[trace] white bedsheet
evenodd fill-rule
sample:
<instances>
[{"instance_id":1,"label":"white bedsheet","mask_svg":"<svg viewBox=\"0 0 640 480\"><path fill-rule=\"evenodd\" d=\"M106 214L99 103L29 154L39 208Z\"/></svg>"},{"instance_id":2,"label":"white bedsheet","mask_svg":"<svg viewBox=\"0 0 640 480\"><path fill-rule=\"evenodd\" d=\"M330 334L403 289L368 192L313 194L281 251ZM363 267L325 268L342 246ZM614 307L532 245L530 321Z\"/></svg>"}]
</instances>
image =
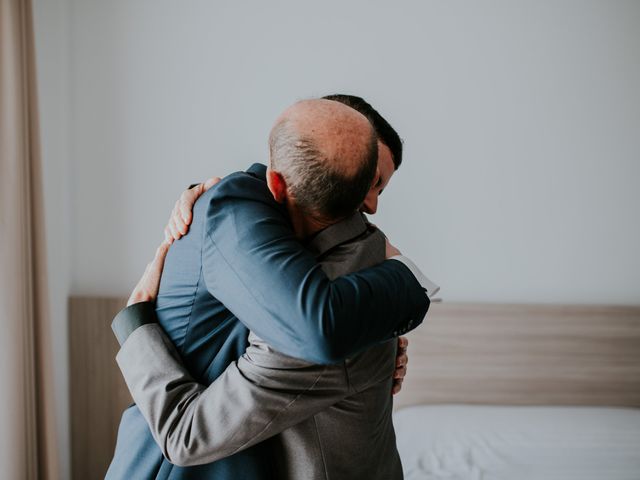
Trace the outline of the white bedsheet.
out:
<instances>
[{"instance_id":1,"label":"white bedsheet","mask_svg":"<svg viewBox=\"0 0 640 480\"><path fill-rule=\"evenodd\" d=\"M398 411L394 416L398 446L406 480L640 480L640 409L568 407L517 407L444 405L415 407Z\"/></svg>"}]
</instances>

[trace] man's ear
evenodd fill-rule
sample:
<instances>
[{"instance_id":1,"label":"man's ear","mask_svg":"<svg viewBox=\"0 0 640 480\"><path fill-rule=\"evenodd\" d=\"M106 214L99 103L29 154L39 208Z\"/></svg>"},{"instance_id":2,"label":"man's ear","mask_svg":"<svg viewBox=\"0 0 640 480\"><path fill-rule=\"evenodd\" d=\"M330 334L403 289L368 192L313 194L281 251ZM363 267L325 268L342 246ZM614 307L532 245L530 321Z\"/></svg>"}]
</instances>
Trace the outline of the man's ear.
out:
<instances>
[{"instance_id":1,"label":"man's ear","mask_svg":"<svg viewBox=\"0 0 640 480\"><path fill-rule=\"evenodd\" d=\"M268 167L266 174L266 178L268 187L277 203L284 203L286 199L287 195L287 188L285 180L281 174Z\"/></svg>"}]
</instances>

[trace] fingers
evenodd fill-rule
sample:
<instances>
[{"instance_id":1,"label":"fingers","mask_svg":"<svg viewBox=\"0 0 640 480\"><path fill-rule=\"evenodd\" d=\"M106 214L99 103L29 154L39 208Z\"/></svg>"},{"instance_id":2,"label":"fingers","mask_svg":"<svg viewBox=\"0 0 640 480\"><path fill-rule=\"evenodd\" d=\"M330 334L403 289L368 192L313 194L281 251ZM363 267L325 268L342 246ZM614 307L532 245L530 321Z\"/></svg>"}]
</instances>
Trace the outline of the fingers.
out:
<instances>
[{"instance_id":1,"label":"fingers","mask_svg":"<svg viewBox=\"0 0 640 480\"><path fill-rule=\"evenodd\" d=\"M176 202L172 211L167 225L164 230L165 241L169 244L187 234L191 223L193 219L193 208L195 203L199 197L213 186L221 181L221 177L212 177L205 182L184 191Z\"/></svg>"},{"instance_id":2,"label":"fingers","mask_svg":"<svg viewBox=\"0 0 640 480\"><path fill-rule=\"evenodd\" d=\"M204 189L205 193L207 191L213 186L221 181L221 178L219 177L213 177L204 182Z\"/></svg>"},{"instance_id":3,"label":"fingers","mask_svg":"<svg viewBox=\"0 0 640 480\"><path fill-rule=\"evenodd\" d=\"M176 218L173 214L169 221L168 227L170 232L171 237L175 240L178 240L182 236L178 229L178 227L176 223Z\"/></svg>"},{"instance_id":4,"label":"fingers","mask_svg":"<svg viewBox=\"0 0 640 480\"><path fill-rule=\"evenodd\" d=\"M176 217L177 213L176 212L178 204L176 203L171 213L167 224L164 230L165 242L169 244L173 243L174 240L178 240L180 238L180 234L178 232L175 222Z\"/></svg>"},{"instance_id":5,"label":"fingers","mask_svg":"<svg viewBox=\"0 0 640 480\"><path fill-rule=\"evenodd\" d=\"M185 210L181 203L180 205L177 205L172 215L172 221L175 231L178 236L176 239L178 239L186 234L188 230L188 226L191 222L191 210Z\"/></svg>"},{"instance_id":6,"label":"fingers","mask_svg":"<svg viewBox=\"0 0 640 480\"><path fill-rule=\"evenodd\" d=\"M400 366L394 371L392 389L392 395L395 395L401 391L402 385L407 372L407 366Z\"/></svg>"},{"instance_id":7,"label":"fingers","mask_svg":"<svg viewBox=\"0 0 640 480\"><path fill-rule=\"evenodd\" d=\"M170 216L166 229L165 229L169 236L174 240L178 240L188 232L188 225L191 221L191 212L189 208L184 206L186 204L190 201L188 191L183 193L179 199L176 202ZM186 216L188 221L184 221ZM199 187L193 187L196 189Z\"/></svg>"},{"instance_id":8,"label":"fingers","mask_svg":"<svg viewBox=\"0 0 640 480\"><path fill-rule=\"evenodd\" d=\"M396 355L396 368L405 367L407 366L408 362L408 355L404 354L400 355Z\"/></svg>"},{"instance_id":9,"label":"fingers","mask_svg":"<svg viewBox=\"0 0 640 480\"><path fill-rule=\"evenodd\" d=\"M168 245L172 243L188 233L189 227L193 219L193 208L196 201L202 194L221 181L221 177L211 177L205 182L184 191L176 202L172 211L167 225L164 230L165 241Z\"/></svg>"},{"instance_id":10,"label":"fingers","mask_svg":"<svg viewBox=\"0 0 640 480\"><path fill-rule=\"evenodd\" d=\"M161 276L165 261L170 245L164 241L157 249L152 261L148 263L142 276L132 293L126 305L131 305L135 303L150 301L155 301L158 295Z\"/></svg>"},{"instance_id":11,"label":"fingers","mask_svg":"<svg viewBox=\"0 0 640 480\"><path fill-rule=\"evenodd\" d=\"M395 380L392 387L392 395L396 395L401 391L402 387L403 379L398 379L400 380Z\"/></svg>"},{"instance_id":12,"label":"fingers","mask_svg":"<svg viewBox=\"0 0 640 480\"><path fill-rule=\"evenodd\" d=\"M407 373L408 355L407 356L408 340L406 337L398 337L398 345L396 357L396 368L393 376L392 395L398 394L402 388L402 384Z\"/></svg>"},{"instance_id":13,"label":"fingers","mask_svg":"<svg viewBox=\"0 0 640 480\"><path fill-rule=\"evenodd\" d=\"M408 365L408 357L407 353L408 343L408 339L405 337L398 337L398 347L396 355L396 368Z\"/></svg>"},{"instance_id":14,"label":"fingers","mask_svg":"<svg viewBox=\"0 0 640 480\"><path fill-rule=\"evenodd\" d=\"M200 184L193 188L184 191L176 203L176 208L174 214L177 223L184 222L184 229L180 228L180 232L186 233L187 227L191 223L193 206L195 202L205 190L203 184Z\"/></svg>"},{"instance_id":15,"label":"fingers","mask_svg":"<svg viewBox=\"0 0 640 480\"><path fill-rule=\"evenodd\" d=\"M394 373L394 380L402 379L406 376L407 370L407 366L397 367Z\"/></svg>"},{"instance_id":16,"label":"fingers","mask_svg":"<svg viewBox=\"0 0 640 480\"><path fill-rule=\"evenodd\" d=\"M179 206L177 210L174 215L176 222L179 226L179 231L185 235L192 220L192 211L191 207L187 202L181 201Z\"/></svg>"},{"instance_id":17,"label":"fingers","mask_svg":"<svg viewBox=\"0 0 640 480\"><path fill-rule=\"evenodd\" d=\"M171 214L169 222L165 231L165 239L169 242L179 239L188 233L189 227L193 219L193 208L196 201L202 194L220 181L220 177L212 177L205 182L183 192L177 201Z\"/></svg>"},{"instance_id":18,"label":"fingers","mask_svg":"<svg viewBox=\"0 0 640 480\"><path fill-rule=\"evenodd\" d=\"M406 353L406 351L402 352L398 351L398 353L396 356L396 368L403 366L406 366L408 363L408 356Z\"/></svg>"}]
</instances>

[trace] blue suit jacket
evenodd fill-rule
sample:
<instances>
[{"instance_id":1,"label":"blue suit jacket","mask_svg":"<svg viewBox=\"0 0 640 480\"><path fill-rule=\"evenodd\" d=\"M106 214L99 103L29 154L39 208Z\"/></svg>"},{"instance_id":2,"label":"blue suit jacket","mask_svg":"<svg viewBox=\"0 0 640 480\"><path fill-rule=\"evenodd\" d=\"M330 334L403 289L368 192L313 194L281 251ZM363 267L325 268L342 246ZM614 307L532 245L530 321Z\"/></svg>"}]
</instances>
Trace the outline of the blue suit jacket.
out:
<instances>
[{"instance_id":1,"label":"blue suit jacket","mask_svg":"<svg viewBox=\"0 0 640 480\"><path fill-rule=\"evenodd\" d=\"M317 260L295 237L285 209L274 201L265 183L265 165L255 164L248 171L231 174L196 202L190 233L172 246L166 260L156 307L159 322L180 352L188 369L198 382L208 385L245 351L249 329L282 353L316 363L331 363L339 361L381 341L389 339L420 325L430 303L423 289L407 267L396 261L387 261L377 266L330 281L320 267ZM202 478L231 479L272 479L272 472L268 441L214 463L195 467L176 467L164 459L137 407L133 405L124 412L119 430L115 454L107 475L108 479L193 479Z\"/></svg>"}]
</instances>

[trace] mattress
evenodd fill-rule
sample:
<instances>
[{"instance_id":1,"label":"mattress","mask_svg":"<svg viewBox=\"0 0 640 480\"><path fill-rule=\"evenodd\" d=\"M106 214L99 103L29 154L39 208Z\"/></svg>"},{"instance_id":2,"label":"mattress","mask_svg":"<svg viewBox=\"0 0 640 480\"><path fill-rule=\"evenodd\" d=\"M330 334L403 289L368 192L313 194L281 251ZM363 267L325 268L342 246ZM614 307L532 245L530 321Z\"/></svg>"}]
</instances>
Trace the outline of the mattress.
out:
<instances>
[{"instance_id":1,"label":"mattress","mask_svg":"<svg viewBox=\"0 0 640 480\"><path fill-rule=\"evenodd\" d=\"M414 407L401 410L393 414L398 447L406 480L640 480L640 409L577 407L520 407L443 405Z\"/></svg>"}]
</instances>

